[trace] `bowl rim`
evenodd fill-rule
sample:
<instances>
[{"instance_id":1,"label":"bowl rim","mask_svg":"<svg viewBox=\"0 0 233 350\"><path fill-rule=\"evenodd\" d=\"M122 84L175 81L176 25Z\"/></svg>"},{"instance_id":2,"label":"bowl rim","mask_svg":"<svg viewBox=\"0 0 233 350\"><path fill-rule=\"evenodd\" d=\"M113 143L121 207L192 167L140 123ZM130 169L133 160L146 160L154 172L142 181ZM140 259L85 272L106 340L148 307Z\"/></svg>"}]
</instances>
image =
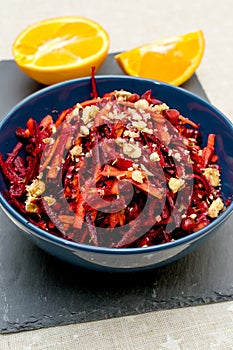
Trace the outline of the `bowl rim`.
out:
<instances>
[{"instance_id":1,"label":"bowl rim","mask_svg":"<svg viewBox=\"0 0 233 350\"><path fill-rule=\"evenodd\" d=\"M195 232L171 242L147 247L131 248L111 248L99 246L93 246L70 241L52 234L42 229L31 223L16 210L11 206L0 191L0 206L5 213L18 222L20 227L23 231L22 225L25 229L27 233L29 229L31 234L49 242L72 251L80 250L92 253L105 254L111 253L116 255L141 254L149 253L166 249L171 249L180 245L188 244L202 236L203 237L224 222L233 212L233 200L223 213L221 213L218 217L205 227ZM204 99L193 93L183 88L155 80L138 77L119 75L97 75L95 78L97 82L100 80L128 80L148 82L148 83L166 87L179 92L197 100L201 103L207 106L214 112L219 115L222 120L228 125L233 134L233 123L219 110L213 105ZM72 79L45 87L31 94L20 101L6 113L0 121L0 130L14 112L21 108L26 103L33 99L38 97L49 91L52 91L68 85L77 84L90 81L90 76Z\"/></svg>"}]
</instances>

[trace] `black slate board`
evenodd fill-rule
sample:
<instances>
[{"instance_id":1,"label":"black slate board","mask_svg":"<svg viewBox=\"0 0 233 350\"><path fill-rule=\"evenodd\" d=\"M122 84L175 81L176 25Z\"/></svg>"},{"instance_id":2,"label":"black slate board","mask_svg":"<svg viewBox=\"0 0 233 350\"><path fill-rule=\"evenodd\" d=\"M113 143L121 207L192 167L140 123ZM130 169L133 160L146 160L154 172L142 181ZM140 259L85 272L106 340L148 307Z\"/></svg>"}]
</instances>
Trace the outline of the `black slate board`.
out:
<instances>
[{"instance_id":1,"label":"black slate board","mask_svg":"<svg viewBox=\"0 0 233 350\"><path fill-rule=\"evenodd\" d=\"M120 274L91 271L72 266L46 254L35 246L21 234L17 228L0 209L0 333L6 333L72 323L84 322L120 316L131 315L158 310L229 300L233 300L233 235L231 234L233 225L233 215L219 232L194 252L176 262L164 267L143 272ZM43 87L27 77L19 71L13 61L2 61L0 65L0 117L19 101L31 93ZM98 74L122 74L111 54ZM205 94L195 74L183 87L207 99Z\"/></svg>"}]
</instances>

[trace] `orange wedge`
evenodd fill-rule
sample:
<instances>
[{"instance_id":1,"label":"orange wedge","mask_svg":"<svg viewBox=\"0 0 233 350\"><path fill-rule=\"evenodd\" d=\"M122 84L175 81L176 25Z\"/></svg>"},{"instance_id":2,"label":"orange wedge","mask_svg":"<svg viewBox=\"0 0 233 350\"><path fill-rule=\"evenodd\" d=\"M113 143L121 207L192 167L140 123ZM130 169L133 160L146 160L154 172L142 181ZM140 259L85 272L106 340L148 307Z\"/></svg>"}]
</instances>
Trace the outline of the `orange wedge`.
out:
<instances>
[{"instance_id":1,"label":"orange wedge","mask_svg":"<svg viewBox=\"0 0 233 350\"><path fill-rule=\"evenodd\" d=\"M20 69L29 76L40 83L48 85L74 78L90 75L92 65L97 71L107 57L109 46L109 37L107 33L98 23L86 18L74 16L63 17L48 19L34 24L25 29L16 39L13 45L13 55L16 62Z\"/></svg>"},{"instance_id":2,"label":"orange wedge","mask_svg":"<svg viewBox=\"0 0 233 350\"><path fill-rule=\"evenodd\" d=\"M200 29L199 31L193 32L187 34L170 37L148 44L133 49L119 54L115 56L116 61L125 72L128 75L153 79L172 84L177 86L180 85L189 79L193 74L201 62L204 52L205 45L203 33Z\"/></svg>"}]
</instances>

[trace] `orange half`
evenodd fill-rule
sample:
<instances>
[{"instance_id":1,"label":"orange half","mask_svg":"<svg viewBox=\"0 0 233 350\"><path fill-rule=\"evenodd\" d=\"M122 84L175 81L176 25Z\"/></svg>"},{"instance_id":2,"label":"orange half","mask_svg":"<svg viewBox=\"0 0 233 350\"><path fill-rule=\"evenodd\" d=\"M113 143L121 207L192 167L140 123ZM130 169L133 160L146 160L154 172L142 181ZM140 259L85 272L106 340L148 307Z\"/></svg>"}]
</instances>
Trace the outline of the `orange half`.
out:
<instances>
[{"instance_id":1,"label":"orange half","mask_svg":"<svg viewBox=\"0 0 233 350\"><path fill-rule=\"evenodd\" d=\"M74 16L63 17L48 19L34 24L25 29L16 39L13 45L13 52L14 58L18 66L22 70L28 75L39 82L47 85L56 83L65 80L90 75L91 71L91 66L95 66L97 71L104 61L108 53L109 45L109 38L107 33L98 23L86 18Z\"/></svg>"},{"instance_id":2,"label":"orange half","mask_svg":"<svg viewBox=\"0 0 233 350\"><path fill-rule=\"evenodd\" d=\"M153 79L179 86L190 78L196 70L200 63L204 54L205 44L203 32L200 29L199 31L193 32L187 34L170 37L126 51L115 56L116 61L126 74L134 76Z\"/></svg>"}]
</instances>

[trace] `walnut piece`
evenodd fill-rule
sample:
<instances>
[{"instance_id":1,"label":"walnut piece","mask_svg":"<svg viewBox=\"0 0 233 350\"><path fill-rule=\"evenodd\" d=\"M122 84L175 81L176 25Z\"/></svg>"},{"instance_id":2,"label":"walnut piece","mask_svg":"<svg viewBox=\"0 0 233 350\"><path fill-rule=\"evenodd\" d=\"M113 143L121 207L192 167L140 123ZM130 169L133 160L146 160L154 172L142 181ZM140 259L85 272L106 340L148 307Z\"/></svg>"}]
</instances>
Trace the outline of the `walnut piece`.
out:
<instances>
[{"instance_id":1,"label":"walnut piece","mask_svg":"<svg viewBox=\"0 0 233 350\"><path fill-rule=\"evenodd\" d=\"M132 173L132 179L137 182L139 183L143 183L143 176L140 170L134 170Z\"/></svg>"},{"instance_id":2,"label":"walnut piece","mask_svg":"<svg viewBox=\"0 0 233 350\"><path fill-rule=\"evenodd\" d=\"M33 197L39 197L45 190L45 184L42 180L36 179L34 179L32 183L30 185L26 186L27 195Z\"/></svg>"},{"instance_id":3,"label":"walnut piece","mask_svg":"<svg viewBox=\"0 0 233 350\"><path fill-rule=\"evenodd\" d=\"M219 214L220 211L224 208L224 204L221 199L222 198L218 198L214 200L211 204L208 210L208 215L212 218L216 218Z\"/></svg>"},{"instance_id":4,"label":"walnut piece","mask_svg":"<svg viewBox=\"0 0 233 350\"><path fill-rule=\"evenodd\" d=\"M219 170L214 168L209 167L205 169L204 172L205 177L209 180L211 185L214 187L215 187L219 186L220 182L220 175Z\"/></svg>"},{"instance_id":5,"label":"walnut piece","mask_svg":"<svg viewBox=\"0 0 233 350\"><path fill-rule=\"evenodd\" d=\"M127 155L131 158L139 158L141 155L141 151L140 147L139 147L135 144L130 144L127 143L123 144L123 153Z\"/></svg>"},{"instance_id":6,"label":"walnut piece","mask_svg":"<svg viewBox=\"0 0 233 350\"><path fill-rule=\"evenodd\" d=\"M175 178L173 177L172 176L169 180L168 187L169 185L169 187L172 191L174 193L178 192L183 186L185 182L184 180Z\"/></svg>"}]
</instances>

